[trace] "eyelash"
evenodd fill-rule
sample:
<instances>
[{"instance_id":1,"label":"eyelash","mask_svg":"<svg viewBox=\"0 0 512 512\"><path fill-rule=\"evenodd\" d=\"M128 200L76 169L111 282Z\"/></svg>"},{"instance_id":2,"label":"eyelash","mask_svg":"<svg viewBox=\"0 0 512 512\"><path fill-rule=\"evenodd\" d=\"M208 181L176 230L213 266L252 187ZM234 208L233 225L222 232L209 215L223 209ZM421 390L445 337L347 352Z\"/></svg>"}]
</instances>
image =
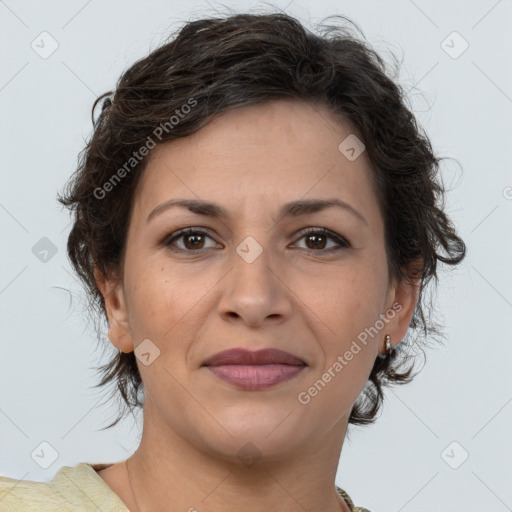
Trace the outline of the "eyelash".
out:
<instances>
[{"instance_id":1,"label":"eyelash","mask_svg":"<svg viewBox=\"0 0 512 512\"><path fill-rule=\"evenodd\" d=\"M338 247L327 249L303 249L309 253L329 253L334 252L351 247L350 243L344 238L331 231L324 228L307 228L307 230L302 231L298 240L300 240L307 236L312 234L325 236L338 244ZM194 228L185 228L173 233L164 239L163 243L166 247L170 247L176 240L186 236L197 235L204 235L209 238L213 238L205 231ZM207 249L188 250L190 249L182 249L174 247L170 249L176 252L197 253L202 252Z\"/></svg>"}]
</instances>

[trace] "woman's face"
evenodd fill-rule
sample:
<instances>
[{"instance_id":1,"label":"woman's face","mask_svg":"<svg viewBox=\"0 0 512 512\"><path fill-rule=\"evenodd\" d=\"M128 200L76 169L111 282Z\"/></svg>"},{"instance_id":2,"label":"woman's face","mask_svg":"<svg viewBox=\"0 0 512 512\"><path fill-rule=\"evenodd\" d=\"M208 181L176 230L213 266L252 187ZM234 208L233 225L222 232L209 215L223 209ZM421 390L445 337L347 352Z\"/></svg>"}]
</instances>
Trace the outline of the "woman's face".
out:
<instances>
[{"instance_id":1,"label":"woman's face","mask_svg":"<svg viewBox=\"0 0 512 512\"><path fill-rule=\"evenodd\" d=\"M275 101L266 104L230 110L193 135L154 148L136 192L127 241L123 282L102 288L108 308L111 341L125 352L135 349L145 390L145 421L163 440L175 435L208 452L233 459L248 450L270 458L324 447L329 439L342 440L353 404L365 385L378 353L384 353L384 336L389 333L394 344L405 336L416 298L408 289L388 283L383 220L371 182L369 162L364 151L358 156L351 129L320 106L296 101ZM258 350L271 348L288 352L303 362L302 366L283 365L262 367L203 366L215 354L230 349ZM213 203L226 215L212 215L211 208L199 213L182 206L163 207L170 200L189 200ZM290 202L342 201L347 207L308 208L285 208ZM182 228L191 228L195 233L172 237ZM271 379L285 375L291 377L276 383ZM267 387L256 386L265 378Z\"/></svg>"}]
</instances>

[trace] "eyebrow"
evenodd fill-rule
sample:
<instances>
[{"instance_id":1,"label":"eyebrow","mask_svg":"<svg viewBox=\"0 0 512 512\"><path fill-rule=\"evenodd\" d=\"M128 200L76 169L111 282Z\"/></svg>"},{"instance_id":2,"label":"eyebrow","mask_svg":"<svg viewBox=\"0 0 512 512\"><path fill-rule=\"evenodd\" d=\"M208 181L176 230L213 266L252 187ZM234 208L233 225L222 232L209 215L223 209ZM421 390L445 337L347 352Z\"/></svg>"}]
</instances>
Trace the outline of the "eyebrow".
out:
<instances>
[{"instance_id":1,"label":"eyebrow","mask_svg":"<svg viewBox=\"0 0 512 512\"><path fill-rule=\"evenodd\" d=\"M297 217L316 213L331 207L338 207L347 211L357 218L366 225L369 225L363 215L353 207L340 199L335 198L333 199L322 199L300 200L287 203L280 208L279 218L290 217ZM221 206L214 203L195 199L171 199L155 207L147 217L147 223L157 215L173 207L182 207L187 208L190 212L207 217L218 218L230 218L229 212Z\"/></svg>"}]
</instances>

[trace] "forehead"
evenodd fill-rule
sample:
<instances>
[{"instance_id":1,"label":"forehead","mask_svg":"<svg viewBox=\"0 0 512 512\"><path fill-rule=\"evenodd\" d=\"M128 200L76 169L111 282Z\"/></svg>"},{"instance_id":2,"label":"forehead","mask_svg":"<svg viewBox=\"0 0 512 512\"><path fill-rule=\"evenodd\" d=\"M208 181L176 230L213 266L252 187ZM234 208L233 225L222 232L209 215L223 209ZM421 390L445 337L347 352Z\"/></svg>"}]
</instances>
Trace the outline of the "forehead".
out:
<instances>
[{"instance_id":1,"label":"forehead","mask_svg":"<svg viewBox=\"0 0 512 512\"><path fill-rule=\"evenodd\" d=\"M340 148L341 144L357 135L351 126L323 106L299 101L281 100L228 110L191 136L158 145L151 151L144 173L137 188L134 213L145 218L156 205L173 198L203 199L221 204L239 216L248 211L276 212L283 203L300 199L339 198L366 212L365 216L378 215L369 162L364 151L355 159L350 160Z\"/></svg>"}]
</instances>

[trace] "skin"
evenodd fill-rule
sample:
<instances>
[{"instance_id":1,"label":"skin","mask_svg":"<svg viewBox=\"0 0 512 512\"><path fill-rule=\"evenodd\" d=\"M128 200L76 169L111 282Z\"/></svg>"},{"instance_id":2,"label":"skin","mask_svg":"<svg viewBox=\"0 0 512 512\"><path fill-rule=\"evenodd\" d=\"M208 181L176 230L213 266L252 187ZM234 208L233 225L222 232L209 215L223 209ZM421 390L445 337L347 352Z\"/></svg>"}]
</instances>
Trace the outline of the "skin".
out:
<instances>
[{"instance_id":1,"label":"skin","mask_svg":"<svg viewBox=\"0 0 512 512\"><path fill-rule=\"evenodd\" d=\"M384 242L384 225L370 177L370 165L365 153L350 162L337 147L353 130L324 107L300 101L281 100L228 111L193 135L154 148L135 194L121 279L95 273L106 303L111 343L124 352L132 351L147 338L161 351L149 366L137 362L145 388L143 436L139 447L128 461L136 502L131 492L124 460L98 473L132 511L142 510L201 511L213 512L279 510L349 511L348 506L335 494L334 483L351 408L365 385L378 353L385 353L384 338L388 333L394 345L404 338L418 299L418 284L389 282ZM265 390L243 391L215 377L202 363L217 352L237 346L254 350L272 347L291 352L308 364L297 377ZM298 402L298 394L309 389L366 328L373 326L381 313L385 315L396 301L403 307L386 324L306 406ZM352 205L366 220L366 224L347 211L336 207L295 218L277 218L280 206L293 200L338 198ZM228 209L231 218L217 219L202 216L179 207L166 210L147 222L148 214L158 205L174 197L212 201ZM300 232L304 229L324 227L349 240L350 247L328 252L337 242L320 234L316 245ZM254 238L264 251L250 264L235 251L248 235ZM173 233L188 226L209 232L198 239L185 236L174 241L174 246L188 252L175 252L163 243ZM249 441L262 457L251 467L242 463L236 454Z\"/></svg>"}]
</instances>

